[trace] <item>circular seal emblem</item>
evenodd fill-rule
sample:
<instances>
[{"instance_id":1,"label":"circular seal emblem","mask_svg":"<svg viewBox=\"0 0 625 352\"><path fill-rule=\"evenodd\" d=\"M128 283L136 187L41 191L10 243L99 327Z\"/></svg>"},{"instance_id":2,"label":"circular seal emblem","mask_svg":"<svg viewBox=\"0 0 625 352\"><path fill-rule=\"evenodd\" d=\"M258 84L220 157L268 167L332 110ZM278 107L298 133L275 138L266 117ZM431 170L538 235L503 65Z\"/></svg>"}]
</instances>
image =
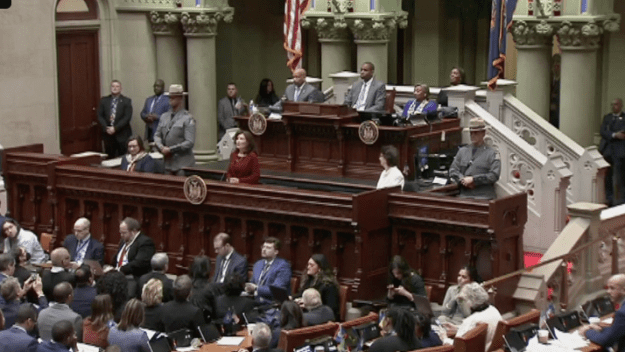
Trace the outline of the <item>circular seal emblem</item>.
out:
<instances>
[{"instance_id":1,"label":"circular seal emblem","mask_svg":"<svg viewBox=\"0 0 625 352\"><path fill-rule=\"evenodd\" d=\"M193 175L188 177L185 181L184 186L184 192L185 196L190 203L195 204L199 204L203 203L206 198L207 194L207 187L205 181L200 177L196 175Z\"/></svg>"},{"instance_id":2,"label":"circular seal emblem","mask_svg":"<svg viewBox=\"0 0 625 352\"><path fill-rule=\"evenodd\" d=\"M250 117L248 121L248 126L251 133L255 135L261 135L266 131L267 125L267 120L262 114L258 113L253 113Z\"/></svg>"},{"instance_id":3,"label":"circular seal emblem","mask_svg":"<svg viewBox=\"0 0 625 352\"><path fill-rule=\"evenodd\" d=\"M358 130L359 137L364 144L370 145L374 144L377 140L379 136L379 129L377 125L373 121L369 120L361 123Z\"/></svg>"}]
</instances>

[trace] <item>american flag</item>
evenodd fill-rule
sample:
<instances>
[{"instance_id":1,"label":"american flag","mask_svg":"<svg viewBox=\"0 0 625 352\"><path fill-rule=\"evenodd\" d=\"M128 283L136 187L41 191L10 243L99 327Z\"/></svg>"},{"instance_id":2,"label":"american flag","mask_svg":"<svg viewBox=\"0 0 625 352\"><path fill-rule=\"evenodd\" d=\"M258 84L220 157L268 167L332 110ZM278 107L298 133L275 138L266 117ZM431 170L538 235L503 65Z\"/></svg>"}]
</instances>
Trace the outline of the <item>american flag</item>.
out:
<instances>
[{"instance_id":1,"label":"american flag","mask_svg":"<svg viewBox=\"0 0 625 352\"><path fill-rule=\"evenodd\" d=\"M285 0L284 33L284 48L287 52L287 66L293 71L296 69L301 68L302 51L301 42L302 31L301 29L300 20L304 11L308 8L310 0Z\"/></svg>"}]
</instances>

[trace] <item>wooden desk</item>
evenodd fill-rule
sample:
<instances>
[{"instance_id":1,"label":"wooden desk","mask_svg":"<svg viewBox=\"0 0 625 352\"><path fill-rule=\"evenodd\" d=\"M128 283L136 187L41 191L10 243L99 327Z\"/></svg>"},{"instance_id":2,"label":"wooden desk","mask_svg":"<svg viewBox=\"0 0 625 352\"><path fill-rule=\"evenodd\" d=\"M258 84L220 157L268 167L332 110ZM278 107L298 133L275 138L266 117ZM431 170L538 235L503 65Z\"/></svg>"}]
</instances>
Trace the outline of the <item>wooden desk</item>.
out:
<instances>
[{"instance_id":1,"label":"wooden desk","mask_svg":"<svg viewBox=\"0 0 625 352\"><path fill-rule=\"evenodd\" d=\"M199 351L204 352L230 352L237 351L241 349L250 349L252 346L252 336L248 334L247 328L237 332L237 336L245 336L245 339L239 345L235 346L225 346L218 345L215 341L215 343L206 344L202 345Z\"/></svg>"}]
</instances>

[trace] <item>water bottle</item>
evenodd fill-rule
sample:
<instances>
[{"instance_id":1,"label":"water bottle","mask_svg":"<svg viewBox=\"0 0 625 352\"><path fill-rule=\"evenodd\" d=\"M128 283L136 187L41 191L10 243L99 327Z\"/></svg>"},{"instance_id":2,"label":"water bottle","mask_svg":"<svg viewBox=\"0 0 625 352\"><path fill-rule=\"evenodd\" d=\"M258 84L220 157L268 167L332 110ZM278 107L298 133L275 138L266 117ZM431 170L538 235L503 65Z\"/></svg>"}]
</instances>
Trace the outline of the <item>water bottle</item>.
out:
<instances>
[{"instance_id":1,"label":"water bottle","mask_svg":"<svg viewBox=\"0 0 625 352\"><path fill-rule=\"evenodd\" d=\"M250 100L249 107L250 115L254 114L256 111L255 112L256 107L254 105L254 101L252 100Z\"/></svg>"}]
</instances>

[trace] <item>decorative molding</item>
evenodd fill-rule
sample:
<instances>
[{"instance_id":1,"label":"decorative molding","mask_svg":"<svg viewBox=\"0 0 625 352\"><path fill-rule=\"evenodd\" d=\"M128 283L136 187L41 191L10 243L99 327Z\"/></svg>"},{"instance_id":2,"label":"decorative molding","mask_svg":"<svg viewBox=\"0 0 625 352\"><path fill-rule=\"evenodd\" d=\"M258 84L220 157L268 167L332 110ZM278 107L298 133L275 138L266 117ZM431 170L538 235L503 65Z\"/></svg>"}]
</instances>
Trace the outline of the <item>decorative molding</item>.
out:
<instances>
[{"instance_id":1,"label":"decorative molding","mask_svg":"<svg viewBox=\"0 0 625 352\"><path fill-rule=\"evenodd\" d=\"M594 20L584 23L573 23L569 21L564 21L558 30L557 33L558 38L562 47L589 48L593 49L599 47L600 42L603 31L603 27L598 25Z\"/></svg>"},{"instance_id":2,"label":"decorative molding","mask_svg":"<svg viewBox=\"0 0 625 352\"><path fill-rule=\"evenodd\" d=\"M179 26L180 20L179 15L169 12L164 13L162 12L152 11L149 15L150 22L152 27L153 35L173 35L179 32Z\"/></svg>"},{"instance_id":3,"label":"decorative molding","mask_svg":"<svg viewBox=\"0 0 625 352\"><path fill-rule=\"evenodd\" d=\"M193 13L183 12L181 16L181 20L183 31L185 36L191 37L214 36L217 34L217 25L219 21L223 19L227 23L231 22L233 18L233 10L231 7L229 11L205 13L207 12Z\"/></svg>"},{"instance_id":4,"label":"decorative molding","mask_svg":"<svg viewBox=\"0 0 625 352\"><path fill-rule=\"evenodd\" d=\"M553 25L544 20L537 22L532 22L522 20L518 21L513 21L510 31L517 46L530 45L534 45L551 46L552 42L552 37L555 31Z\"/></svg>"},{"instance_id":5,"label":"decorative molding","mask_svg":"<svg viewBox=\"0 0 625 352\"><path fill-rule=\"evenodd\" d=\"M320 41L347 41L349 37L348 25L343 16L335 16L334 18L326 17L317 18L316 20L313 18L306 18L302 19L301 24L303 28L314 28L316 31Z\"/></svg>"},{"instance_id":6,"label":"decorative molding","mask_svg":"<svg viewBox=\"0 0 625 352\"><path fill-rule=\"evenodd\" d=\"M352 19L347 22L353 34L356 41L388 41L393 30L398 24L397 17L391 17L389 18L378 18L370 19L362 18Z\"/></svg>"}]
</instances>

